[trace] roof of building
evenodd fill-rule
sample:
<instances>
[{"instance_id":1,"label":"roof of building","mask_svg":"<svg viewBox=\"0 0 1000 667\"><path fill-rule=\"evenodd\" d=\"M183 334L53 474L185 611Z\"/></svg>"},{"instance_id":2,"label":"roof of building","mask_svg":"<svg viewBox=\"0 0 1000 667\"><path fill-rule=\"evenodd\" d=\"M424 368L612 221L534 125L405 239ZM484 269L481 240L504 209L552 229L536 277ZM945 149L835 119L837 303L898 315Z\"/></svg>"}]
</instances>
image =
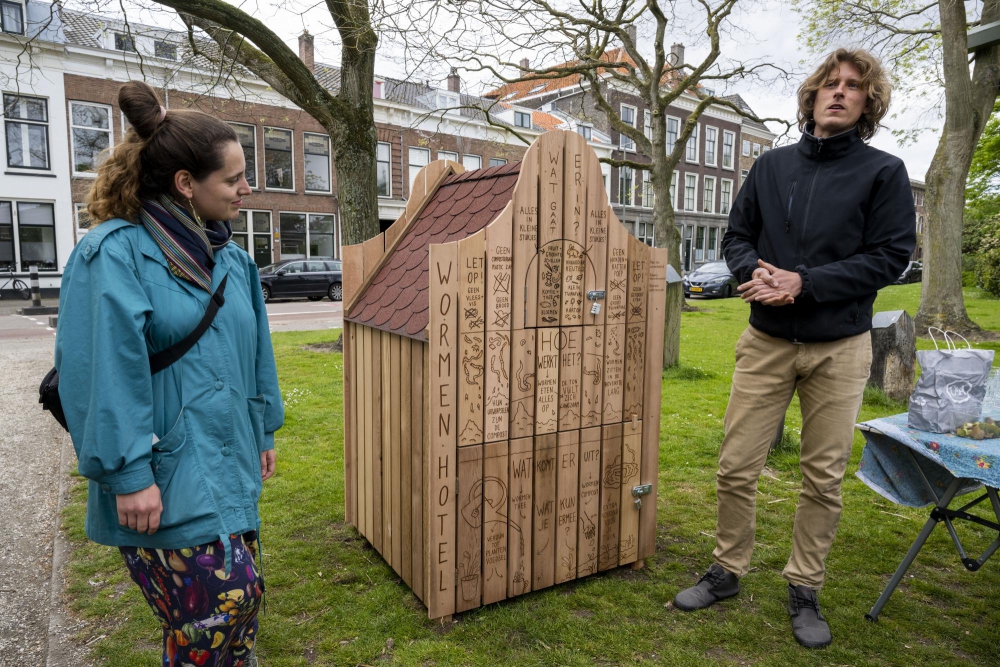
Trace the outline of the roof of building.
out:
<instances>
[{"instance_id":1,"label":"roof of building","mask_svg":"<svg viewBox=\"0 0 1000 667\"><path fill-rule=\"evenodd\" d=\"M746 101L742 98L740 93L721 97L722 100L731 102L747 113L756 114ZM744 126L770 133L770 130L764 124L745 117L744 116L743 121Z\"/></svg>"},{"instance_id":2,"label":"roof of building","mask_svg":"<svg viewBox=\"0 0 1000 667\"><path fill-rule=\"evenodd\" d=\"M354 303L345 319L360 324L411 338L426 340L425 330L429 324L429 245L464 239L482 229L498 215L511 199L520 168L520 161L505 165L450 175L440 185L416 219L410 223L373 278Z\"/></svg>"},{"instance_id":3,"label":"roof of building","mask_svg":"<svg viewBox=\"0 0 1000 667\"><path fill-rule=\"evenodd\" d=\"M196 38L197 52L191 49L186 33L130 22L128 28L133 35L148 35L161 39L170 34L172 43L177 47L178 60L186 65L211 72L219 70L219 47L210 39ZM104 32L109 29L120 31L125 29L125 23L119 19L103 17L92 13L61 8L60 12L65 29L67 43L93 48L108 48ZM377 79L384 82L383 99L422 110L430 115L444 111L438 105L438 94L446 91L423 82L386 77L376 75ZM497 113L510 110L511 105L492 99L459 93L456 114L468 120L486 122L488 109L493 123L502 126L513 127L513 125L497 117ZM322 63L314 63L314 76L323 87L335 95L340 92L341 70L338 66ZM532 115L533 130L541 132L558 127L565 122L550 114L534 111ZM243 79L254 78L254 74L239 66L234 71ZM145 53L143 58L154 58Z\"/></svg>"},{"instance_id":4,"label":"roof of building","mask_svg":"<svg viewBox=\"0 0 1000 667\"><path fill-rule=\"evenodd\" d=\"M564 76L547 79L530 78L526 79L522 78L503 85L485 94L484 97L491 98L510 103L530 97L534 97L579 85L584 78L578 73L569 73ZM622 48L613 48L604 52L601 57L601 61L612 62L625 62L635 66L635 62ZM682 77L677 70L670 69L663 75L666 80L678 80ZM580 61L568 61L552 67L574 67ZM537 74L531 74L530 77L537 77Z\"/></svg>"}]
</instances>

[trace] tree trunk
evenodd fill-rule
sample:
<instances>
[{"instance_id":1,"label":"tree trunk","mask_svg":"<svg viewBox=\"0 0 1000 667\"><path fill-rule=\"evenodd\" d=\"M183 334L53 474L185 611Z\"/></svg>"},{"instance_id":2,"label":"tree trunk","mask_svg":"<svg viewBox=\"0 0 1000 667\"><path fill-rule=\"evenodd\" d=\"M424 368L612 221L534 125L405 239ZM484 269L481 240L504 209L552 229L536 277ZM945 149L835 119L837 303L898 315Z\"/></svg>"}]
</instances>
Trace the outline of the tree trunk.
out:
<instances>
[{"instance_id":1,"label":"tree trunk","mask_svg":"<svg viewBox=\"0 0 1000 667\"><path fill-rule=\"evenodd\" d=\"M344 104L339 125L340 140L337 144L336 165L343 244L357 244L379 235L376 155L377 133L374 122L372 88L374 78L375 54L378 38L370 24L365 6L348 3L353 12L335 17L344 40L342 48L341 85L338 101Z\"/></svg>"},{"instance_id":2,"label":"tree trunk","mask_svg":"<svg viewBox=\"0 0 1000 667\"><path fill-rule=\"evenodd\" d=\"M970 79L967 51L967 17L964 3L939 1L945 87L945 122L940 141L926 177L927 187L925 202L927 213L927 231L924 238L924 265L920 306L915 321L919 333L931 326L962 331L979 329L967 316L962 291L961 252L966 180L975 148L995 104L1000 73L1000 46L977 51L974 70ZM987 0L984 4L981 18L984 25L1000 19L1000 0Z\"/></svg>"},{"instance_id":3,"label":"tree trunk","mask_svg":"<svg viewBox=\"0 0 1000 667\"><path fill-rule=\"evenodd\" d=\"M669 157L666 152L666 137L665 116L661 113L654 113L652 117L652 134L651 139L653 160L651 166L651 179L654 192L654 204L653 211L654 233L660 247L666 247L668 251L668 264L681 273L680 244L680 236L675 223L675 216L670 196L671 167ZM676 366L679 362L681 315L684 299L683 289L680 283L668 284L666 294L665 321L662 365L664 369ZM655 156L661 156L658 160Z\"/></svg>"},{"instance_id":4,"label":"tree trunk","mask_svg":"<svg viewBox=\"0 0 1000 667\"><path fill-rule=\"evenodd\" d=\"M979 328L968 318L962 292L962 262L961 247L965 193L965 182L975 143L969 144L970 130L955 138L944 130L926 177L927 183L925 202L928 223L924 240L923 257L924 265L920 306L915 320L918 331L925 336L928 327L936 327L963 332Z\"/></svg>"}]
</instances>

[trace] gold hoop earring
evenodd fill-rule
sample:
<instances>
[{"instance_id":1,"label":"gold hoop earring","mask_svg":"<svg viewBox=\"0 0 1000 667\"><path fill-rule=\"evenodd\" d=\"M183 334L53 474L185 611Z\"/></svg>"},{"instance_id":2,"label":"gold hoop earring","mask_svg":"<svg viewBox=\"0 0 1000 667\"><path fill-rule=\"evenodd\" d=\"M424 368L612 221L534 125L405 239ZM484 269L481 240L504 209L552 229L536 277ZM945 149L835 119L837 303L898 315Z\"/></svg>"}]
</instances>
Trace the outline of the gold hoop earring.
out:
<instances>
[{"instance_id":1,"label":"gold hoop earring","mask_svg":"<svg viewBox=\"0 0 1000 667\"><path fill-rule=\"evenodd\" d=\"M204 222L200 218L193 204L193 201L189 198L188 200L191 211L194 218L197 224L201 227L205 227Z\"/></svg>"}]
</instances>

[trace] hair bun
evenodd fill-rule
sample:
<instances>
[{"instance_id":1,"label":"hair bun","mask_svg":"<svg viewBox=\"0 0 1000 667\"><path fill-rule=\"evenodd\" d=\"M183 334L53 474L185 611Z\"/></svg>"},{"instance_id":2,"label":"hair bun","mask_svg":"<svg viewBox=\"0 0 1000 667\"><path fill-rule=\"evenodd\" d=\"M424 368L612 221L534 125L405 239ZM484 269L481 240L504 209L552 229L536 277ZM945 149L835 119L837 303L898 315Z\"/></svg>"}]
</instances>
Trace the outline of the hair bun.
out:
<instances>
[{"instance_id":1,"label":"hair bun","mask_svg":"<svg viewBox=\"0 0 1000 667\"><path fill-rule=\"evenodd\" d=\"M161 103L154 89L148 84L142 81L133 81L125 84L120 88L118 96L119 106L133 128L140 138L147 139L151 136L163 119Z\"/></svg>"}]
</instances>

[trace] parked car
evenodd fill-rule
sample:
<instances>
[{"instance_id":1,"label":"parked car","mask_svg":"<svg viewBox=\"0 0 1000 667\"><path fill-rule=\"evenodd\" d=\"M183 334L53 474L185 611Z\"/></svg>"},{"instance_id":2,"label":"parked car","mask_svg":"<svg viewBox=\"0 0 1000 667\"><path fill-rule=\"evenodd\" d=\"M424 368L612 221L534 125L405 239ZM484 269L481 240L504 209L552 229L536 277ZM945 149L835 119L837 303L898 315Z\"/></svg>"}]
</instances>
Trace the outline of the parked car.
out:
<instances>
[{"instance_id":1,"label":"parked car","mask_svg":"<svg viewBox=\"0 0 1000 667\"><path fill-rule=\"evenodd\" d=\"M918 261L910 261L899 278L894 284L899 285L920 282L922 281L922 262Z\"/></svg>"},{"instance_id":2,"label":"parked car","mask_svg":"<svg viewBox=\"0 0 1000 667\"><path fill-rule=\"evenodd\" d=\"M682 284L686 298L693 295L702 296L714 296L724 298L731 297L737 293L737 288L740 284L730 271L724 261L708 262L684 276Z\"/></svg>"},{"instance_id":3,"label":"parked car","mask_svg":"<svg viewBox=\"0 0 1000 667\"><path fill-rule=\"evenodd\" d=\"M326 258L307 258L281 261L264 267L260 271L261 286L265 302L274 298L307 298L312 301L318 301L327 296L332 301L342 301L342 261Z\"/></svg>"}]
</instances>

